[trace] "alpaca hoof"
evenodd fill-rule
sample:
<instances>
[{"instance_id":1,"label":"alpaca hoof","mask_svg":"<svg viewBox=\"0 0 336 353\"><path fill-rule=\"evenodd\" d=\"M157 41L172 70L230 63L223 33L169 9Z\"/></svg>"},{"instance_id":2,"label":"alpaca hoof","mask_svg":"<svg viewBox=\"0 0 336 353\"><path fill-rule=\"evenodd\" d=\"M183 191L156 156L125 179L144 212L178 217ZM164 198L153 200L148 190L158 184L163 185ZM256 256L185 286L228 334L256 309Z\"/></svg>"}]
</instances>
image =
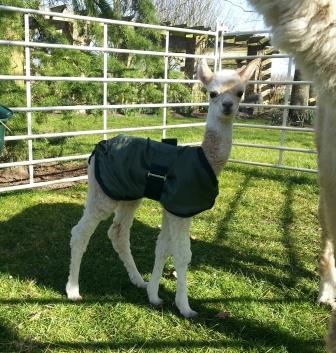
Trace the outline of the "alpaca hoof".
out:
<instances>
[{"instance_id":1,"label":"alpaca hoof","mask_svg":"<svg viewBox=\"0 0 336 353\"><path fill-rule=\"evenodd\" d=\"M163 304L163 300L161 298L157 297L158 298L149 298L149 301L152 305L157 306L162 306Z\"/></svg>"},{"instance_id":2,"label":"alpaca hoof","mask_svg":"<svg viewBox=\"0 0 336 353\"><path fill-rule=\"evenodd\" d=\"M148 282L144 281L142 277L140 276L141 277L136 276L132 277L131 276L129 277L132 284L139 288L147 288Z\"/></svg>"},{"instance_id":3,"label":"alpaca hoof","mask_svg":"<svg viewBox=\"0 0 336 353\"><path fill-rule=\"evenodd\" d=\"M335 295L334 286L330 285L324 285L320 291L317 301L320 304L330 305L332 306L335 302Z\"/></svg>"},{"instance_id":4,"label":"alpaca hoof","mask_svg":"<svg viewBox=\"0 0 336 353\"><path fill-rule=\"evenodd\" d=\"M183 311L183 312L181 311L182 316L187 319L191 319L197 317L198 315L198 313L197 312L192 310L187 310L189 311Z\"/></svg>"},{"instance_id":5,"label":"alpaca hoof","mask_svg":"<svg viewBox=\"0 0 336 353\"><path fill-rule=\"evenodd\" d=\"M335 299L332 295L332 297L329 295L323 295L319 297L317 301L319 305L320 304L325 305L335 306Z\"/></svg>"},{"instance_id":6,"label":"alpaca hoof","mask_svg":"<svg viewBox=\"0 0 336 353\"><path fill-rule=\"evenodd\" d=\"M66 291L68 299L74 301L80 301L82 298L80 294L79 295L79 291L78 287L72 287L69 285L66 286Z\"/></svg>"},{"instance_id":7,"label":"alpaca hoof","mask_svg":"<svg viewBox=\"0 0 336 353\"><path fill-rule=\"evenodd\" d=\"M148 282L144 281L143 281L139 283L134 284L139 288L146 289L148 284Z\"/></svg>"},{"instance_id":8,"label":"alpaca hoof","mask_svg":"<svg viewBox=\"0 0 336 353\"><path fill-rule=\"evenodd\" d=\"M78 301L82 300L82 299L81 295L77 294L79 295L68 295L68 299L72 301Z\"/></svg>"}]
</instances>

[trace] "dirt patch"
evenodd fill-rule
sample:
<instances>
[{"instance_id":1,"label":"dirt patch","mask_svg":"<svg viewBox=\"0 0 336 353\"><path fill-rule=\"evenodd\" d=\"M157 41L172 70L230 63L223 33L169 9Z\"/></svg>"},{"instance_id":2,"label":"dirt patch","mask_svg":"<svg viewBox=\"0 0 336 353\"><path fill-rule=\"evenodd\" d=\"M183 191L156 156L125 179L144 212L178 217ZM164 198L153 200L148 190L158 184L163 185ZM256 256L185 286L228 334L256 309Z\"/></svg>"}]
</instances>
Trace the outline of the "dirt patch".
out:
<instances>
[{"instance_id":1,"label":"dirt patch","mask_svg":"<svg viewBox=\"0 0 336 353\"><path fill-rule=\"evenodd\" d=\"M87 171L87 167L86 162L82 163L75 163L53 164L42 166L34 166L34 182L42 182L78 176L82 176L86 175ZM29 176L28 167L24 166L10 168L0 169L0 187L5 187L12 186L21 185L29 183Z\"/></svg>"}]
</instances>

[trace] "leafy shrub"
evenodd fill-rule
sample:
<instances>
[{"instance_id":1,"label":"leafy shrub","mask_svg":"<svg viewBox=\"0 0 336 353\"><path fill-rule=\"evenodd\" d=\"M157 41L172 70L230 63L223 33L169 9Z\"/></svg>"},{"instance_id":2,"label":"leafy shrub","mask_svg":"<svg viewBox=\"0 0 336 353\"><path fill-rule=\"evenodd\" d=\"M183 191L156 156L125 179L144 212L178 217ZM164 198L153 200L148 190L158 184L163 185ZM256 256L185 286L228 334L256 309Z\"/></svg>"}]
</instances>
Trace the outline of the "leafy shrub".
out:
<instances>
[{"instance_id":1,"label":"leafy shrub","mask_svg":"<svg viewBox=\"0 0 336 353\"><path fill-rule=\"evenodd\" d=\"M168 98L169 102L178 103L184 103L191 102L192 100L192 91L191 87L185 84L179 83L169 84L168 94ZM178 107L174 108L176 112L185 115L189 115L193 112L191 111L193 110L191 106L186 106L188 107ZM185 74L177 71L173 71L169 73L169 78L174 79L185 79Z\"/></svg>"}]
</instances>

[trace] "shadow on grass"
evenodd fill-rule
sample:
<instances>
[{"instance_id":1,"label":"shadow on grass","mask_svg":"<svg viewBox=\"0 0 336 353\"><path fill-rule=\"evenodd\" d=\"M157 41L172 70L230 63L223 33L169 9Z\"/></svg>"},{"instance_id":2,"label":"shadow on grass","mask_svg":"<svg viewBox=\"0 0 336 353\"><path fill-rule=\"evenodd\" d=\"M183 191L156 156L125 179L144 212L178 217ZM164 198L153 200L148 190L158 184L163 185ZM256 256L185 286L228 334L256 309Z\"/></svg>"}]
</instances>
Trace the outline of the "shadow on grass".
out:
<instances>
[{"instance_id":1,"label":"shadow on grass","mask_svg":"<svg viewBox=\"0 0 336 353\"><path fill-rule=\"evenodd\" d=\"M63 294L67 278L70 255L69 241L70 237L70 231L82 214L82 208L74 204L57 204L42 204L28 209L6 222L0 223L0 271L5 272L24 280L33 280L39 285L48 287ZM292 217L287 209L284 221L284 242L290 254L290 264L284 265L267 259L260 255L238 250L227 245L214 242L206 242L198 240L192 242L193 259L192 266L197 267L204 264L227 271L243 274L247 277L260 279L280 288L293 286L293 281L285 277L281 278L266 269L277 268L283 271L295 271L295 276L312 277L314 274L300 267L296 258L289 232ZM81 292L85 294L102 296L114 293L127 293L138 292L128 290L133 287L129 280L125 269L114 250L107 236L107 231L112 219L101 223L92 237L82 262L80 279L81 283ZM149 227L135 220L132 230L132 243L133 255L141 273L151 273L154 260L155 241L158 234L158 229ZM233 214L232 207L229 214Z\"/></svg>"},{"instance_id":2,"label":"shadow on grass","mask_svg":"<svg viewBox=\"0 0 336 353\"><path fill-rule=\"evenodd\" d=\"M98 350L133 350L137 348L147 351L151 350L156 351L171 349L206 349L217 349L236 348L243 352L250 348L252 349L261 344L265 350L270 351L277 348L282 349L286 346L286 352L293 353L303 352L308 353L317 353L324 344L322 340L318 339L300 339L289 333L282 330L275 325L261 325L255 320L244 318L227 318L224 323L219 324L217 320L206 320L198 319L195 323L201 323L210 327L227 336L235 337L234 339L226 338L214 340L196 339L175 340L167 339L131 339L119 341L74 341L70 342L64 341L46 341L46 342L21 338L15 331L10 329L5 325L0 322L0 352L29 352L40 353L55 350L66 350L70 352L83 350L96 352Z\"/></svg>"},{"instance_id":3,"label":"shadow on grass","mask_svg":"<svg viewBox=\"0 0 336 353\"><path fill-rule=\"evenodd\" d=\"M207 254L212 253L211 257L203 255L211 260L207 264L218 267L221 266L227 269L242 273L248 277L256 277L257 279L266 280L276 286L286 286L290 288L296 285L300 277L311 278L317 277L315 273L307 270L301 265L296 249L296 242L291 233L294 218L293 209L293 204L294 200L293 195L297 186L303 184L312 184L316 182L311 176L298 175L290 176L285 172L282 174L275 174L274 171L266 171L258 169L247 169L244 174L244 178L237 188L235 195L229 203L226 212L218 222L217 229L217 240L221 242L227 240L230 223L238 208L245 193L246 193L253 178L260 178L280 182L285 186L284 196L283 213L279 215L282 231L282 242L287 253L288 261L288 265L283 265L278 262L269 260L261 256L253 254L249 252L244 252L243 246L237 257L237 250L225 245L219 245L214 243L206 245L199 241L199 251L204 253L201 249L206 249ZM279 277L263 271L263 268L272 267L286 272L286 276L279 281ZM231 171L235 171L236 167L230 167ZM211 249L212 245L216 245ZM255 268L257 265L259 269Z\"/></svg>"},{"instance_id":4,"label":"shadow on grass","mask_svg":"<svg viewBox=\"0 0 336 353\"><path fill-rule=\"evenodd\" d=\"M227 239L227 235L230 221L236 210L244 194L244 193L247 189L250 182L252 178L252 174L246 174L244 179L242 183L240 184L236 193L232 200L230 201L228 205L228 209L224 216L218 223L217 228L217 238L223 239L221 240Z\"/></svg>"},{"instance_id":5,"label":"shadow on grass","mask_svg":"<svg viewBox=\"0 0 336 353\"><path fill-rule=\"evenodd\" d=\"M253 349L258 342L258 337L247 337L251 343L244 340L225 339L211 340L166 340L151 340L133 339L117 342L112 341L96 342L92 341L86 342L68 342L64 341L54 342L42 342L26 340L14 339L6 345L11 353L18 352L31 352L38 353L62 350L67 350L70 352L82 352L82 350L95 352L102 350L109 352L112 350L118 351L136 351L139 349L144 352L149 352L165 351L168 349L175 349L188 352L192 349L199 350L200 352L209 351L209 349L214 349L224 351L229 348L236 348L241 352L245 352L249 349ZM280 345L280 349L286 347L286 352L291 353L305 352L306 353L316 353L318 348L323 346L323 342L318 340L309 340L303 341L296 339L292 339L288 340L280 334L276 339L280 341L285 338L284 343ZM261 352L271 352L272 347L278 347L275 341L274 344L270 344L268 349ZM265 331L265 336L274 332ZM246 327L245 322L240 323Z\"/></svg>"},{"instance_id":6,"label":"shadow on grass","mask_svg":"<svg viewBox=\"0 0 336 353\"><path fill-rule=\"evenodd\" d=\"M70 256L70 249L69 245L71 228L77 223L81 216L83 208L75 204L61 203L41 204L30 208L6 222L0 223L0 272L6 272L23 280L33 280L39 285L48 287L63 294L68 273ZM124 285L129 282L124 267L113 249L110 241L107 237L107 231L112 219L109 219L99 225L89 244L88 249L83 258L81 270L82 291L90 294L101 295L108 293L115 288L119 292ZM143 272L150 272L152 267L154 252L155 241L158 231L135 221L132 230L132 244L135 260ZM107 282L107 278L112 280Z\"/></svg>"},{"instance_id":7,"label":"shadow on grass","mask_svg":"<svg viewBox=\"0 0 336 353\"><path fill-rule=\"evenodd\" d=\"M258 301L245 296L232 298L206 298L199 301L190 297L191 303L201 314L195 323L200 323L232 339L208 340L133 340L97 342L69 342L55 341L49 342L31 341L20 338L19 334L0 321L0 351L9 352L29 351L34 352L43 352L48 349L73 351L84 350L95 351L99 349L114 350L132 349L137 346L147 350L184 349L224 349L228 347L235 347L241 351L261 345L274 349L286 347L286 351L291 353L304 352L308 353L320 351L324 343L319 339L302 339L274 324L265 323L245 317L230 317L224 320L215 319L216 312L203 304L234 301L241 302ZM70 252L69 246L70 230L81 216L82 208L75 204L57 203L55 204L42 204L28 209L6 222L0 223L0 271L23 280L33 280L39 285L63 294L67 277ZM0 299L1 305L14 305L23 303L81 305L117 302L133 303L137 305L148 305L146 293L130 284L125 270L113 249L106 235L110 220L100 225L91 240L81 266L81 290L86 299L79 303L69 303L65 298L21 299ZM222 244L202 242L198 240L193 242L193 259L192 266L206 265L244 274L254 280L260 279L282 288L287 285L290 289L295 283L295 276L285 279L264 270L259 266L280 268L288 273L289 267L294 266L295 275L310 277L313 275L300 267L290 235L290 228L293 221L292 196L294 184L299 180L291 180L286 190L285 210L282 216L283 230L283 241L289 256L289 265L281 265L257 255L241 252ZM153 266L155 242L158 231L135 220L132 230L132 247L135 259L141 273L150 273ZM220 226L226 230L245 190L254 174L247 176L223 218ZM272 299L260 299L259 302L271 303L288 303L308 301L307 297L301 299L287 297ZM163 289L160 294L168 302L172 302L175 294ZM175 311L173 307L167 307L164 312Z\"/></svg>"},{"instance_id":8,"label":"shadow on grass","mask_svg":"<svg viewBox=\"0 0 336 353\"><path fill-rule=\"evenodd\" d=\"M288 285L293 287L297 285L299 274L303 275L304 270L300 264L299 258L295 249L295 241L291 234L291 226L292 228L294 214L293 213L293 194L295 186L292 182L287 182L286 186L285 195L285 199L283 207L283 213L281 218L282 228L282 239L285 250L286 249L289 265L287 271L290 277L288 283Z\"/></svg>"}]
</instances>

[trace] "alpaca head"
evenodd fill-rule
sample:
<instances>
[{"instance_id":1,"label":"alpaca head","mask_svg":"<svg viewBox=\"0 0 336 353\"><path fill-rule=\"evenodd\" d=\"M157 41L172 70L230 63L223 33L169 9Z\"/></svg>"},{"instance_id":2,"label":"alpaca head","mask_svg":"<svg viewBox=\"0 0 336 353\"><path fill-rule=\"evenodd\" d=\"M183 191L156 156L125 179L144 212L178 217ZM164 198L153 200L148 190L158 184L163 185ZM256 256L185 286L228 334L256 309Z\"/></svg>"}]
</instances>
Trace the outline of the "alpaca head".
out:
<instances>
[{"instance_id":1,"label":"alpaca head","mask_svg":"<svg viewBox=\"0 0 336 353\"><path fill-rule=\"evenodd\" d=\"M198 77L203 84L209 94L209 107L208 118L225 122L226 121L232 121L233 118L238 111L240 101L244 93L247 82L250 78L260 63L260 59L256 59L252 61L246 66L241 69L236 71L227 69L213 73L208 66L206 60L202 58L197 70Z\"/></svg>"}]
</instances>

